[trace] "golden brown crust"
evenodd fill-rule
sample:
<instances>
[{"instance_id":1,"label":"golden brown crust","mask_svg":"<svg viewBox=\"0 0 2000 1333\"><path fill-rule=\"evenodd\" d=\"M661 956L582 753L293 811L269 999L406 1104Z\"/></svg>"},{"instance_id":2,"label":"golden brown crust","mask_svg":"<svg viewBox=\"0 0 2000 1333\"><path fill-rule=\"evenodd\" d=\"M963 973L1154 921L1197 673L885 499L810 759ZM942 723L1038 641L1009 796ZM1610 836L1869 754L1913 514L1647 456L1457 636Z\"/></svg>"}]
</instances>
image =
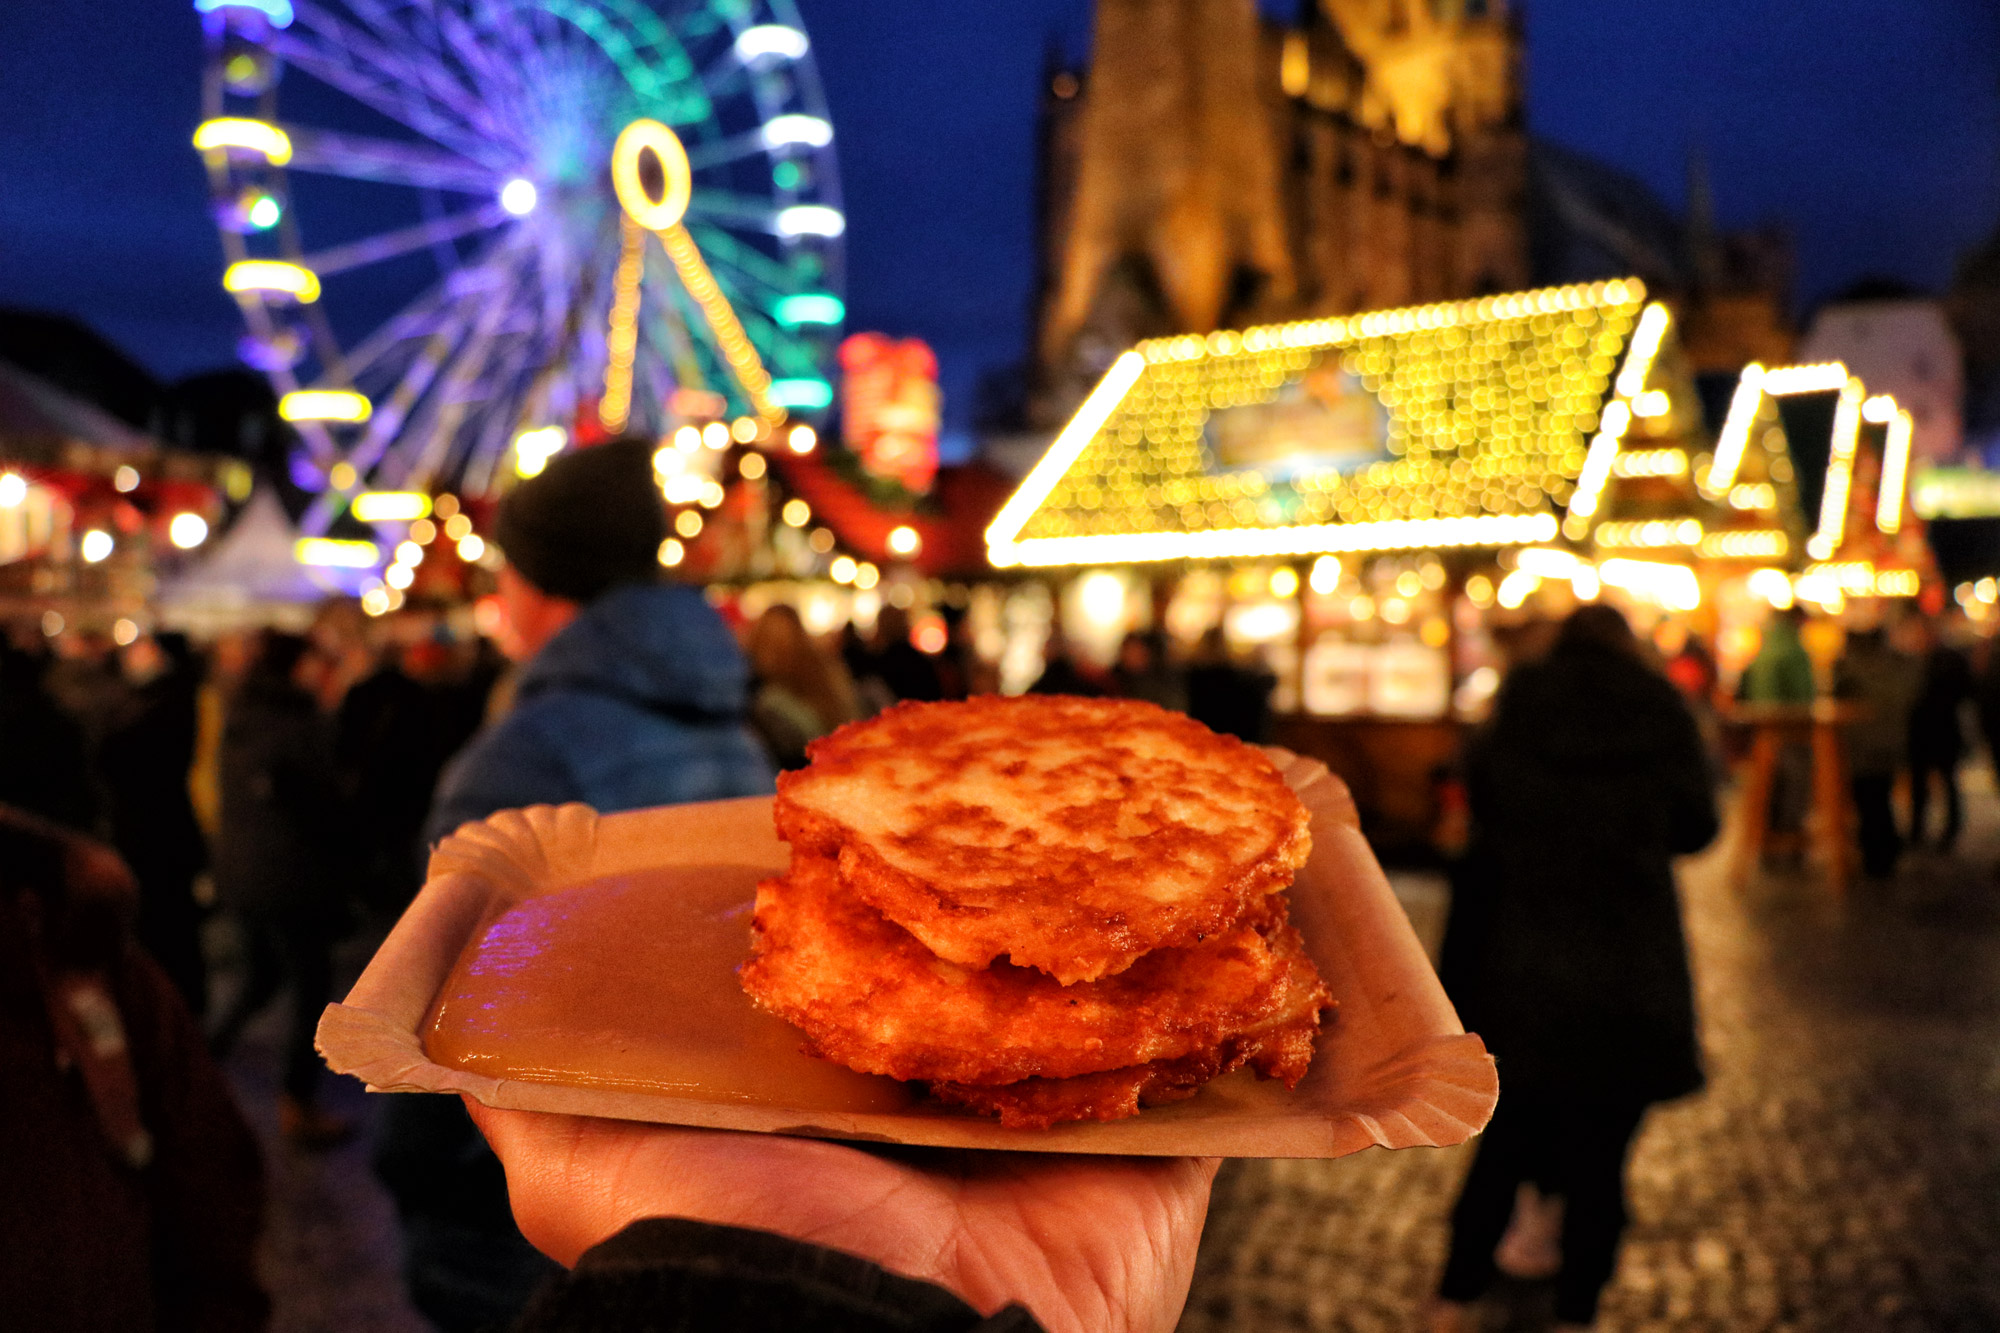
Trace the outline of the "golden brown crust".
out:
<instances>
[{"instance_id":1,"label":"golden brown crust","mask_svg":"<svg viewBox=\"0 0 2000 1333\"><path fill-rule=\"evenodd\" d=\"M1059 1078L1185 1057L1290 1020L1309 1004L1314 1015L1327 994L1285 912L1282 894L1260 898L1256 918L1190 947L1156 950L1119 975L1065 987L1044 973L999 962L983 970L963 968L933 956L918 940L848 893L830 859L798 851L788 876L759 885L754 956L742 971L742 984L761 1006L805 1031L815 1053L858 1070L900 1078L996 1086L1032 1077Z\"/></svg>"},{"instance_id":2,"label":"golden brown crust","mask_svg":"<svg viewBox=\"0 0 2000 1333\"><path fill-rule=\"evenodd\" d=\"M1067 1078L1033 1078L998 1087L938 1082L931 1085L932 1094L946 1103L998 1118L1004 1129L1045 1129L1059 1123L1081 1120L1108 1121L1136 1116L1141 1108L1193 1097L1208 1081L1248 1064L1262 1077L1282 1079L1289 1089L1303 1076L1319 1026L1316 1008L1312 1015L1256 1035L1233 1039L1213 1048L1176 1059Z\"/></svg>"},{"instance_id":3,"label":"golden brown crust","mask_svg":"<svg viewBox=\"0 0 2000 1333\"><path fill-rule=\"evenodd\" d=\"M1177 714L1137 701L1038 696L1010 699L988 696L960 703L904 704L813 743L809 768L781 776L775 811L780 835L802 851L839 857L842 878L854 893L950 962L977 969L1002 956L1070 983L1117 974L1154 949L1189 945L1233 927L1289 882L1310 851L1306 811L1267 758L1254 749Z\"/></svg>"}]
</instances>

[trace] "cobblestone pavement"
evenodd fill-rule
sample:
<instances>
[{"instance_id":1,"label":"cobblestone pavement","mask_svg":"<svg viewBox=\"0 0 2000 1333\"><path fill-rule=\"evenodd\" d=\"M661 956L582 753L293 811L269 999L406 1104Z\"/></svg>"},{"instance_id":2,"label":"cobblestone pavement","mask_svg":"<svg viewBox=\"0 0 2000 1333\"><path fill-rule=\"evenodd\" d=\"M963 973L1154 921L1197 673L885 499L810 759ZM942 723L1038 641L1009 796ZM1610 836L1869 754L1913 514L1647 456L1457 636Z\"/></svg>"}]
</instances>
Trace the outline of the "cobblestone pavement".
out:
<instances>
[{"instance_id":1,"label":"cobblestone pavement","mask_svg":"<svg viewBox=\"0 0 2000 1333\"><path fill-rule=\"evenodd\" d=\"M1634 1219L1596 1327L1615 1333L1694 1330L2000 1330L2000 879L2000 802L1979 774L1961 859L1913 855L1893 883L1856 885L1844 907L1806 874L1767 874L1740 891L1727 884L1720 850L1689 863L1682 874L1711 1081L1704 1094L1652 1113L1630 1170ZM1467 1149L1368 1152L1337 1162L1229 1163L1219 1181L1183 1330L1411 1330L1443 1264L1447 1214L1471 1155ZM1522 1284L1495 1294L1485 1312L1489 1330L1538 1328L1547 1316L1547 1292Z\"/></svg>"},{"instance_id":2,"label":"cobblestone pavement","mask_svg":"<svg viewBox=\"0 0 2000 1333\"><path fill-rule=\"evenodd\" d=\"M430 1333L431 1326L408 1305L399 1271L399 1234L392 1203L369 1170L370 1128L377 1103L355 1081L327 1074L322 1081L322 1103L355 1121L357 1134L332 1151L310 1152L287 1145L277 1130L279 1050L288 1001L281 998L249 1027L224 1067L264 1148L269 1214L260 1265L274 1305L271 1333ZM372 951L375 937L351 941L341 949L338 990L342 994ZM230 951L225 937L217 951L227 958ZM219 986L234 984L225 968Z\"/></svg>"}]
</instances>

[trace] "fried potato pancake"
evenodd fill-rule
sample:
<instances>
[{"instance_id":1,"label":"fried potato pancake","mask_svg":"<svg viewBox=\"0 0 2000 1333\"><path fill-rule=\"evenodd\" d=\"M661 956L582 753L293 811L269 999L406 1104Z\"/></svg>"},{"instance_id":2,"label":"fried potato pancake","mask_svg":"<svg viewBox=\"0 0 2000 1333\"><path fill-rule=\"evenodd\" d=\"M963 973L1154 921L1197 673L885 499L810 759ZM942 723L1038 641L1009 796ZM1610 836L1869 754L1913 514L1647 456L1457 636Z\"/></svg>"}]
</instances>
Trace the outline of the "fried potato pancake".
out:
<instances>
[{"instance_id":1,"label":"fried potato pancake","mask_svg":"<svg viewBox=\"0 0 2000 1333\"><path fill-rule=\"evenodd\" d=\"M1176 1059L1066 1078L1032 1078L996 1087L935 1081L929 1090L941 1101L998 1118L1005 1129L1044 1129L1058 1123L1079 1120L1110 1121L1136 1115L1141 1108L1191 1098L1208 1082L1248 1063L1261 1077L1280 1079L1288 1089L1296 1085L1308 1069L1319 1023L1317 1007L1261 1034L1230 1039L1219 1046Z\"/></svg>"},{"instance_id":2,"label":"fried potato pancake","mask_svg":"<svg viewBox=\"0 0 2000 1333\"><path fill-rule=\"evenodd\" d=\"M1286 887L1311 850L1306 810L1264 754L1183 716L1143 702L1050 696L986 697L955 703L905 703L812 743L808 768L780 776L775 812L779 834L799 850L839 858L841 878L856 894L950 962L977 969L1002 956L1071 984L1119 973L1156 948L1192 945L1256 915L1265 896Z\"/></svg>"},{"instance_id":3,"label":"fried potato pancake","mask_svg":"<svg viewBox=\"0 0 2000 1333\"><path fill-rule=\"evenodd\" d=\"M1188 947L1157 950L1116 976L1065 987L1046 973L1003 963L971 970L935 957L920 941L847 892L831 858L796 851L789 875L759 885L753 956L740 972L743 986L764 1008L802 1029L816 1054L858 1070L897 1078L972 1085L1012 1084L1028 1078L1056 1079L1214 1054L1239 1037L1263 1033L1304 1016L1314 1020L1328 995L1295 930L1285 921L1283 896L1260 899L1260 918Z\"/></svg>"}]
</instances>

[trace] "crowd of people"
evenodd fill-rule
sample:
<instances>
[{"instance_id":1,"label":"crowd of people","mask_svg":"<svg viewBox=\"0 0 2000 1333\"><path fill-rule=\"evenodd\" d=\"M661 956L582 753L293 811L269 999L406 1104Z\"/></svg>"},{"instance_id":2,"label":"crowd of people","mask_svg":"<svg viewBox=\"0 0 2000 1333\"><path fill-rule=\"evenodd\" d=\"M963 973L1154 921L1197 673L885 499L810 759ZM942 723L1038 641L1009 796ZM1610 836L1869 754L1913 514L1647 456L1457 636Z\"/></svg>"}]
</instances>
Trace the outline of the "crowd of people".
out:
<instances>
[{"instance_id":1,"label":"crowd of people","mask_svg":"<svg viewBox=\"0 0 2000 1333\"><path fill-rule=\"evenodd\" d=\"M1735 697L1744 704L1798 708L1825 698L1849 705L1838 722L1862 870L1874 879L1892 874L1906 849L1929 846L1948 854L1957 846L1964 822L1960 771L1973 749L1968 736L1976 733L2000 760L2000 655L1991 639L1976 640L1963 618L1914 612L1845 631L1842 650L1828 672L1818 672L1801 636L1805 613L1794 608L1774 614L1765 627L1758 652L1742 676ZM1809 743L1795 734L1778 749L1768 815L1771 848L1777 857L1797 858L1811 797L1814 761ZM1898 817L1897 790L1906 792L1906 814ZM1934 824L1931 813L1942 804L1942 819Z\"/></svg>"}]
</instances>

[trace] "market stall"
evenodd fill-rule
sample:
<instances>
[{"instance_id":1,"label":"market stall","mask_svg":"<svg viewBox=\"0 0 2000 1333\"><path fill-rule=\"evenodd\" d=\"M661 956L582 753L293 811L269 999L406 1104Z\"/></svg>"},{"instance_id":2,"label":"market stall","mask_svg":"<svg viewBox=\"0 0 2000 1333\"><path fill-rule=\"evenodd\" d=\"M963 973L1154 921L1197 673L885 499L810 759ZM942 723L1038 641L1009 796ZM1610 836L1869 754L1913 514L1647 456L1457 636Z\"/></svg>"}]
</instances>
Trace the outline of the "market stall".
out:
<instances>
[{"instance_id":1,"label":"market stall","mask_svg":"<svg viewBox=\"0 0 2000 1333\"><path fill-rule=\"evenodd\" d=\"M1508 620L1547 579L1520 571L1518 552L1548 551L1539 568L1595 566L1590 543L1605 521L1636 522L1640 470L1618 460L1678 448L1688 457L1700 431L1691 390L1681 379L1669 315L1634 279L1147 342L1120 356L987 531L993 566L1045 578L1067 642L1102 658L1132 629L1160 628L1186 651L1212 630L1275 673L1276 739L1329 761L1347 777L1379 831L1410 837L1429 812L1429 775L1454 749L1458 717L1477 708L1495 684ZM1665 562L1620 555L1598 580L1562 579L1573 593L1671 601L1682 585ZM1637 422L1645 450L1622 444Z\"/></svg>"}]
</instances>

